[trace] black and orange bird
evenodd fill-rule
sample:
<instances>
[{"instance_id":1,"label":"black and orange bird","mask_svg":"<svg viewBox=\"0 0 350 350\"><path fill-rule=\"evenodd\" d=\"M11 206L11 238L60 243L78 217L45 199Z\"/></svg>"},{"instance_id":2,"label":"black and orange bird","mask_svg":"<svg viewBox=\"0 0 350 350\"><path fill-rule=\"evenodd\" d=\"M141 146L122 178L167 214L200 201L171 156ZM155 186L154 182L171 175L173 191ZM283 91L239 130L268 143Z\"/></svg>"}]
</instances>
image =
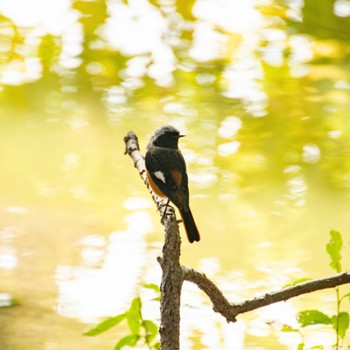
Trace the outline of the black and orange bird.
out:
<instances>
[{"instance_id":1,"label":"black and orange bird","mask_svg":"<svg viewBox=\"0 0 350 350\"><path fill-rule=\"evenodd\" d=\"M151 137L147 149L145 160L148 180L153 190L158 196L167 198L179 209L185 228L189 242L200 241L200 235L191 212L189 204L188 178L186 170L186 163L178 147L178 142L179 138L184 136L173 126L163 126L155 131Z\"/></svg>"}]
</instances>

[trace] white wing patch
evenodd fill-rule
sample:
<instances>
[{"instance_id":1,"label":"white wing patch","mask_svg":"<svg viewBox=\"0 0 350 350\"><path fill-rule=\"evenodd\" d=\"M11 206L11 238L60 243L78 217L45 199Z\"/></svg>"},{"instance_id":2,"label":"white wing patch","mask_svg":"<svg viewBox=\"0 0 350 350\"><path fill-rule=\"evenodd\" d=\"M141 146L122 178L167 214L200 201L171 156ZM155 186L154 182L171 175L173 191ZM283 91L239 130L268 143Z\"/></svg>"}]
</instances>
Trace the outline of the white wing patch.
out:
<instances>
[{"instance_id":1,"label":"white wing patch","mask_svg":"<svg viewBox=\"0 0 350 350\"><path fill-rule=\"evenodd\" d=\"M162 181L164 183L166 183L165 177L163 172L159 170L157 171L156 171L153 173L155 177Z\"/></svg>"}]
</instances>

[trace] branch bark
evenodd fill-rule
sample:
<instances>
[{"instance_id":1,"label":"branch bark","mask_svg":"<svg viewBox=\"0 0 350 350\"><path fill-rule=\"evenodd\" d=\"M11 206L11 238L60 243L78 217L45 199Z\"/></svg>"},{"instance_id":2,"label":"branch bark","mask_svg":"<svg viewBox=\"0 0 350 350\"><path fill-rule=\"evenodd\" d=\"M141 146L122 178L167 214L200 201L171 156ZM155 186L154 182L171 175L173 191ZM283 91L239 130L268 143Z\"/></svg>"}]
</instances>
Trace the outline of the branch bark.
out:
<instances>
[{"instance_id":1,"label":"branch bark","mask_svg":"<svg viewBox=\"0 0 350 350\"><path fill-rule=\"evenodd\" d=\"M275 303L288 300L289 299L301 295L350 283L350 272L348 271L325 277L304 282L273 292L267 293L259 297L246 300L240 303L229 303L220 290L204 274L187 267L183 267L184 275L184 280L197 284L198 287L206 293L212 302L214 311L218 312L225 317L228 322L235 322L237 315L247 312Z\"/></svg>"},{"instance_id":2,"label":"branch bark","mask_svg":"<svg viewBox=\"0 0 350 350\"><path fill-rule=\"evenodd\" d=\"M129 154L133 160L134 164L152 196L163 219L162 222L165 227L165 242L163 247L162 256L157 259L161 266L162 270L161 293L161 322L160 326L161 346L161 350L176 350L180 348L179 340L180 312L180 301L182 285L183 281L188 281L196 284L201 290L207 294L213 305L213 310L220 313L229 322L235 322L237 315L250 311L281 301L285 301L291 298L320 290L334 287L345 284L350 283L350 271L337 274L322 278L311 280L276 291L268 293L262 296L244 301L240 303L230 303L216 285L206 277L206 275L186 266L181 266L179 261L180 255L181 241L177 222L174 209L170 206L166 206L166 201L157 196L152 190L147 180L144 159L140 152L137 137L133 132L129 132L124 139L126 146L125 154ZM167 215L163 215L163 210L167 210Z\"/></svg>"}]
</instances>

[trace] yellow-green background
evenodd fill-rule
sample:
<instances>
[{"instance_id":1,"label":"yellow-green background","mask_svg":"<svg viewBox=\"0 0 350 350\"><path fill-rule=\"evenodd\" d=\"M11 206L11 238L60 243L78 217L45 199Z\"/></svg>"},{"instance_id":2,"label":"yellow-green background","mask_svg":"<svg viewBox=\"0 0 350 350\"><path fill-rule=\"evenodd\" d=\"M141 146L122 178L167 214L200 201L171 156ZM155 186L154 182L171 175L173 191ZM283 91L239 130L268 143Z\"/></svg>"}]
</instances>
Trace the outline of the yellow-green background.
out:
<instances>
[{"instance_id":1,"label":"yellow-green background","mask_svg":"<svg viewBox=\"0 0 350 350\"><path fill-rule=\"evenodd\" d=\"M123 326L95 338L84 337L81 333L104 318L122 312L134 296L141 293L145 302L145 315L158 321L158 305L140 283L159 283L160 272L155 259L160 254L163 233L158 214L129 157L125 156L123 138L130 129L136 132L143 152L152 132L161 125L173 124L186 134L179 144L188 164L192 209L202 236L201 243L189 245L182 230L182 263L204 271L218 284L232 301L246 299L279 288L299 278L324 276L331 273L325 247L332 228L342 231L344 239L344 269L348 266L350 190L350 69L350 2L329 0L221 1L73 1L67 5L69 16L54 18L62 29L54 31L45 15L46 8L35 7L28 12L20 0L12 12L3 3L0 8L0 291L18 299L20 306L0 309L0 348L8 350L27 349L110 349L127 332ZM185 284L183 293L182 324L182 349L295 349L300 339L297 334L280 333L282 323L295 325L295 313L304 308L318 309L330 314L335 313L335 292L330 290L306 296L239 317L237 324L229 325L213 311L207 298L193 286ZM334 343L334 336L329 329L304 330L307 345ZM147 29L149 16L160 19L163 25L148 33ZM15 16L29 19L40 11L45 12L36 23L22 22ZM103 33L107 22L111 29L109 38ZM155 38L164 46L152 45ZM344 301L344 312L350 306Z\"/></svg>"}]
</instances>

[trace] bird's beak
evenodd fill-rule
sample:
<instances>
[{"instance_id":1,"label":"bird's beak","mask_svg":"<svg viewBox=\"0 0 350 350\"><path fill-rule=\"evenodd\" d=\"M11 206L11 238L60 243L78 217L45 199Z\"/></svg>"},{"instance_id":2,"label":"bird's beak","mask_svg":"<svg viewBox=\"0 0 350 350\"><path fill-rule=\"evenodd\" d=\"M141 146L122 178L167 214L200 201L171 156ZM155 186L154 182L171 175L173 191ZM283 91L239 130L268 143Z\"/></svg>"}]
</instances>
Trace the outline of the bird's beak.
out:
<instances>
[{"instance_id":1,"label":"bird's beak","mask_svg":"<svg viewBox=\"0 0 350 350\"><path fill-rule=\"evenodd\" d=\"M179 137L179 138L184 137L187 135L180 134Z\"/></svg>"}]
</instances>

